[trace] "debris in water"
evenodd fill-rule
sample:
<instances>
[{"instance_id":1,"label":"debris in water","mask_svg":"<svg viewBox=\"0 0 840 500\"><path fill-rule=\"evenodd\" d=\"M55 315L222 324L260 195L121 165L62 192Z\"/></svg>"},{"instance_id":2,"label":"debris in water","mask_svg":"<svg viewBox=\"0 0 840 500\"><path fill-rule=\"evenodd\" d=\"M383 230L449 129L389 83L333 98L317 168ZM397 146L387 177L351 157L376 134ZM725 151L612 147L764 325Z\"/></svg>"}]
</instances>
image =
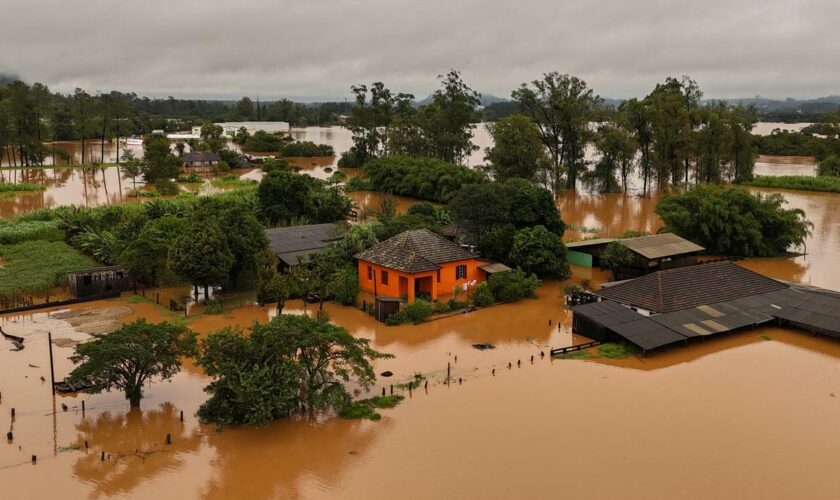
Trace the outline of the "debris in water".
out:
<instances>
[{"instance_id":1,"label":"debris in water","mask_svg":"<svg viewBox=\"0 0 840 500\"><path fill-rule=\"evenodd\" d=\"M471 346L475 349L480 350L495 349L495 345L488 343L481 343L477 344L474 344Z\"/></svg>"},{"instance_id":2,"label":"debris in water","mask_svg":"<svg viewBox=\"0 0 840 500\"><path fill-rule=\"evenodd\" d=\"M32 368L39 368L39 366L31 364L30 362L28 365L28 366Z\"/></svg>"},{"instance_id":3,"label":"debris in water","mask_svg":"<svg viewBox=\"0 0 840 500\"><path fill-rule=\"evenodd\" d=\"M387 371L387 370L383 372L380 375L384 377L389 377L393 376L393 373L391 371Z\"/></svg>"}]
</instances>

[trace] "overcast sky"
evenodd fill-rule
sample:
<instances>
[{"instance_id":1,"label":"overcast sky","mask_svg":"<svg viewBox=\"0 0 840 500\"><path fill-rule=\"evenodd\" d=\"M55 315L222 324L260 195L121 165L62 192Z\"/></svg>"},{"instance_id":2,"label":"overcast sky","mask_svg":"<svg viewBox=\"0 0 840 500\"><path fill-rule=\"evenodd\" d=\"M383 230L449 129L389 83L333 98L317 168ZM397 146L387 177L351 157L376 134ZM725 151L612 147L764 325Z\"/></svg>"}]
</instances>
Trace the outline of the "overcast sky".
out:
<instances>
[{"instance_id":1,"label":"overcast sky","mask_svg":"<svg viewBox=\"0 0 840 500\"><path fill-rule=\"evenodd\" d=\"M840 0L412 0L0 0L0 73L10 73L64 92L79 86L91 91L116 89L151 96L234 98L243 96L344 99L351 84L381 80L392 90L408 91L422 98L437 86L436 77L451 68L459 69L468 84L482 93L507 97L518 84L554 70L583 77L603 97L642 96L666 76L688 74L699 82L706 97L814 97L840 93Z\"/></svg>"}]
</instances>

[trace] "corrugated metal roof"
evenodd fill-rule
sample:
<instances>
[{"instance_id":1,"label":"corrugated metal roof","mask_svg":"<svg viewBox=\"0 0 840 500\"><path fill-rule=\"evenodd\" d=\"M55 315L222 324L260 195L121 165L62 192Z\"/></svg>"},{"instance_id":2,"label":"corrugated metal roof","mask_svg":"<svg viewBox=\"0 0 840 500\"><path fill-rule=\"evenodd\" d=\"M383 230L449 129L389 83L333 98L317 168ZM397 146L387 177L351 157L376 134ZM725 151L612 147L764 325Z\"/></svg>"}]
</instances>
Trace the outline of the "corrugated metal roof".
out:
<instances>
[{"instance_id":1,"label":"corrugated metal roof","mask_svg":"<svg viewBox=\"0 0 840 500\"><path fill-rule=\"evenodd\" d=\"M568 242L564 244L568 248L576 248L608 244L614 241L617 241L617 238L599 238L595 239L590 239Z\"/></svg>"},{"instance_id":2,"label":"corrugated metal roof","mask_svg":"<svg viewBox=\"0 0 840 500\"><path fill-rule=\"evenodd\" d=\"M492 274L501 272L510 271L511 269L510 267L504 264L500 263L488 263L483 265L479 266L479 268L489 274Z\"/></svg>"},{"instance_id":3,"label":"corrugated metal roof","mask_svg":"<svg viewBox=\"0 0 840 500\"><path fill-rule=\"evenodd\" d=\"M705 248L672 233L657 234L619 240L622 244L632 251L641 255L650 260L681 255L700 252Z\"/></svg>"},{"instance_id":4,"label":"corrugated metal roof","mask_svg":"<svg viewBox=\"0 0 840 500\"><path fill-rule=\"evenodd\" d=\"M609 300L572 307L575 314L580 314L612 331L646 351L685 340L685 336L679 334L652 321L651 317L644 316L639 313Z\"/></svg>"}]
</instances>

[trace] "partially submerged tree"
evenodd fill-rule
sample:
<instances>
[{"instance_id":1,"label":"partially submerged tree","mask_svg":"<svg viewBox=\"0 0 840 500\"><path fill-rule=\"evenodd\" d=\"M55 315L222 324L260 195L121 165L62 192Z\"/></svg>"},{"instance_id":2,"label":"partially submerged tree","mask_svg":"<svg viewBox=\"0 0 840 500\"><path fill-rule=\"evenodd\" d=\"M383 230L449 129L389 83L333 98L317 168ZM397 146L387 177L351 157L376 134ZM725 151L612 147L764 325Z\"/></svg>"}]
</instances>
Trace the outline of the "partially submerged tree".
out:
<instances>
[{"instance_id":1,"label":"partially submerged tree","mask_svg":"<svg viewBox=\"0 0 840 500\"><path fill-rule=\"evenodd\" d=\"M300 410L313 414L318 411L341 408L350 402L350 395L342 383L352 382L363 388L369 388L376 380L371 361L392 356L370 349L369 340L356 338L343 328L301 315L280 315L265 324L255 324L250 335L245 336L241 330L226 329L210 335L203 343L199 363L213 380L205 389L212 397L200 407L198 414L202 420L215 422L219 425L240 424L263 425L273 419L287 417Z\"/></svg>"},{"instance_id":2,"label":"partially submerged tree","mask_svg":"<svg viewBox=\"0 0 840 500\"><path fill-rule=\"evenodd\" d=\"M743 189L703 185L684 193L668 196L658 202L656 212L663 219L665 231L673 232L706 248L708 253L751 257L756 256L776 256L789 251L793 248L804 246L813 224L806 219L804 210L783 208L787 201L778 193L754 195Z\"/></svg>"},{"instance_id":3,"label":"partially submerged tree","mask_svg":"<svg viewBox=\"0 0 840 500\"><path fill-rule=\"evenodd\" d=\"M184 327L168 323L152 324L142 319L125 325L116 331L96 337L92 340L78 345L71 359L78 366L70 374L70 381L89 380L93 385L93 392L109 391L115 389L124 392L132 407L139 406L143 393L143 386L154 379L167 380L180 371L181 364L180 357L194 354L196 345L195 335Z\"/></svg>"},{"instance_id":4,"label":"partially submerged tree","mask_svg":"<svg viewBox=\"0 0 840 500\"><path fill-rule=\"evenodd\" d=\"M544 175L550 161L540 137L539 129L529 117L522 115L516 114L503 118L494 124L488 125L488 129L493 139L493 148L485 148L485 160L489 162L489 166L495 180L503 181L509 178L518 177L534 182L545 179Z\"/></svg>"}]
</instances>

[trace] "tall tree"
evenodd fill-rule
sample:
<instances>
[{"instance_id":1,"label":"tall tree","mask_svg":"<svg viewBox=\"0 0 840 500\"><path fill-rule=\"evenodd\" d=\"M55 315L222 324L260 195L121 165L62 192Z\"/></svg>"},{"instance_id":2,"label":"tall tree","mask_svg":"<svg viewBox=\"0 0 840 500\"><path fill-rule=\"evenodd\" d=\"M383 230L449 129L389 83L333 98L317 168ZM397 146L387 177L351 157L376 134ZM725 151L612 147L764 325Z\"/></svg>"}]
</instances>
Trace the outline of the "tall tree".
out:
<instances>
[{"instance_id":1,"label":"tall tree","mask_svg":"<svg viewBox=\"0 0 840 500\"><path fill-rule=\"evenodd\" d=\"M636 151L636 144L631 133L617 123L606 123L599 126L594 142L599 154L593 170L584 173L583 180L601 193L614 192L621 190L626 191L627 187L627 179L633 168L633 161ZM617 178L617 174L620 175L620 186Z\"/></svg>"},{"instance_id":2,"label":"tall tree","mask_svg":"<svg viewBox=\"0 0 840 500\"><path fill-rule=\"evenodd\" d=\"M195 335L188 331L183 327L168 323L154 324L146 323L145 319L140 319L108 334L98 336L87 342L77 345L75 353L71 358L74 363L79 365L71 373L69 378L74 381L90 381L93 385L92 392L101 392L116 389L124 392L132 407L138 407L143 394L143 387L153 379L168 380L181 370L181 356L193 354L196 346Z\"/></svg>"},{"instance_id":3,"label":"tall tree","mask_svg":"<svg viewBox=\"0 0 840 500\"><path fill-rule=\"evenodd\" d=\"M87 92L77 87L73 95L74 109L74 121L77 134L81 142L81 156L80 163L85 164L86 140L92 134L93 114L94 103L92 98Z\"/></svg>"},{"instance_id":4,"label":"tall tree","mask_svg":"<svg viewBox=\"0 0 840 500\"><path fill-rule=\"evenodd\" d=\"M471 124L477 121L476 111L480 101L480 95L464 83L459 72L453 69L445 75L440 76L441 88L433 93L431 103L422 107L419 112L419 121L428 145L429 156L453 163L464 163L472 152L479 148L472 143L473 132Z\"/></svg>"},{"instance_id":5,"label":"tall tree","mask_svg":"<svg viewBox=\"0 0 840 500\"><path fill-rule=\"evenodd\" d=\"M228 279L230 270L234 263L234 257L229 248L224 233L214 221L200 221L192 220L187 226L182 234L173 243L169 251L169 258L170 266L175 273L196 287L204 287L205 298L209 298L209 286L222 284Z\"/></svg>"},{"instance_id":6,"label":"tall tree","mask_svg":"<svg viewBox=\"0 0 840 500\"><path fill-rule=\"evenodd\" d=\"M540 137L539 129L529 117L517 113L504 118L493 124L488 125L488 129L493 139L493 147L485 149L485 160L489 162L489 166L496 180L501 181L515 177L523 178L535 183L547 167L548 158L543 144Z\"/></svg>"},{"instance_id":7,"label":"tall tree","mask_svg":"<svg viewBox=\"0 0 840 500\"><path fill-rule=\"evenodd\" d=\"M560 188L563 174L566 178L565 189L575 189L579 171L586 170L585 149L591 138L589 124L593 119L601 100L583 80L573 76L552 72L543 75L543 79L533 81L530 86L524 83L512 95L513 99L518 102L523 112L534 120L540 130L540 136L552 157L553 171L553 185L556 190Z\"/></svg>"}]
</instances>

